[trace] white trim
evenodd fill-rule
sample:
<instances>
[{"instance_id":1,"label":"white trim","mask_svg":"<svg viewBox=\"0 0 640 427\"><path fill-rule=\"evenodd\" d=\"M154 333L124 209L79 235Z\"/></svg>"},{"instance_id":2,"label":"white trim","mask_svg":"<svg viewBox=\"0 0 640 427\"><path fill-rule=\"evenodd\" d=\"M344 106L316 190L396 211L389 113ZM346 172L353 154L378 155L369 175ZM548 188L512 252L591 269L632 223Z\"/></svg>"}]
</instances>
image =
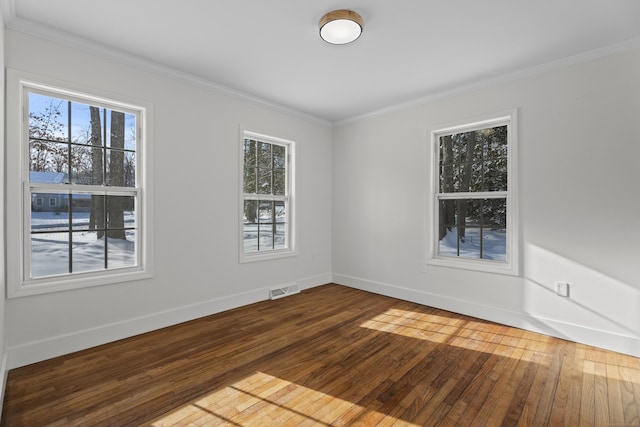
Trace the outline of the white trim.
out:
<instances>
[{"instance_id":1,"label":"white trim","mask_svg":"<svg viewBox=\"0 0 640 427\"><path fill-rule=\"evenodd\" d=\"M429 143L430 149L428 159L431 168L430 187L426 205L432 207L426 211L432 213L427 218L427 230L430 230L430 238L427 242L428 251L426 265L458 268L493 273L519 275L519 232L517 196L518 190L517 174L518 116L517 108L507 112L501 112L436 127L429 132ZM446 134L472 131L500 125L507 125L507 179L508 187L507 191L467 193L460 193L440 195L439 190L439 137ZM438 200L442 198L506 198L507 216L506 262L498 261L471 259L438 255L439 215L439 205Z\"/></svg>"},{"instance_id":2,"label":"white trim","mask_svg":"<svg viewBox=\"0 0 640 427\"><path fill-rule=\"evenodd\" d=\"M6 130L8 143L6 148L7 158L12 160L7 163L6 208L7 234L7 244L15 250L7 252L7 297L11 298L150 278L153 274L153 246L152 169L153 105L147 102L74 84L8 68L7 73L7 91ZM140 141L136 149L136 179L139 183L135 189L114 187L106 190L100 187L86 186L82 189L74 185L61 186L57 192L100 190L113 194L130 195L135 192L140 203L136 206L137 242L137 266L114 270L73 274L33 279L29 279L29 257L24 254L30 249L30 238L24 230L28 229L30 200L27 196L31 188L40 188L47 192L56 188L46 184L31 185L28 181L29 165L25 152L28 148L24 138L28 122L25 117L25 88L35 88L37 92L44 90L52 95L59 95L74 100L79 98L84 102L89 101L130 112L136 113ZM120 101L111 101L114 97Z\"/></svg>"},{"instance_id":3,"label":"white trim","mask_svg":"<svg viewBox=\"0 0 640 427\"><path fill-rule=\"evenodd\" d=\"M449 311L490 321L542 334L598 347L640 358L640 339L634 336L618 334L602 330L590 328L579 325L541 317L535 317L528 314L476 303L472 301L450 297L356 277L334 273L333 278L334 283L362 290Z\"/></svg>"},{"instance_id":4,"label":"white trim","mask_svg":"<svg viewBox=\"0 0 640 427\"><path fill-rule=\"evenodd\" d=\"M238 230L238 248L239 264L297 256L297 233L295 185L296 181L295 167L296 163L296 143L291 140L275 137L261 133L249 131L239 126L239 181L238 185L239 191ZM287 242L287 248L261 251L252 253L244 253L244 229L242 220L244 212L244 202L248 195L244 193L244 141L246 137L272 144L285 146L287 151L287 168L286 173L287 191L285 196L253 194L249 195L251 199L285 201L288 219L285 234L285 238Z\"/></svg>"},{"instance_id":5,"label":"white trim","mask_svg":"<svg viewBox=\"0 0 640 427\"><path fill-rule=\"evenodd\" d=\"M278 286L274 284L273 286L257 288L247 291L182 306L135 318L60 335L26 343L8 348L8 369L12 369L111 342L218 313L262 301L268 300L269 288ZM303 290L329 283L332 277L329 272L321 275L300 279L296 281Z\"/></svg>"}]
</instances>

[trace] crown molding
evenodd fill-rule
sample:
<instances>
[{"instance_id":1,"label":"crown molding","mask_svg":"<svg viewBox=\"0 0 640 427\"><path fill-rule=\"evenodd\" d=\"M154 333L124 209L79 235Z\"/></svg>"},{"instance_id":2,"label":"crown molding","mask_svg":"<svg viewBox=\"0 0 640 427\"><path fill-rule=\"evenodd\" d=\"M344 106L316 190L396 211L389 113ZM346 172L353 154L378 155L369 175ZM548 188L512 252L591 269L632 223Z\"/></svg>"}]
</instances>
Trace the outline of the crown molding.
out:
<instances>
[{"instance_id":1,"label":"crown molding","mask_svg":"<svg viewBox=\"0 0 640 427\"><path fill-rule=\"evenodd\" d=\"M266 99L243 92L185 72L106 46L102 44L86 40L65 32L15 16L15 0L0 0L0 5L6 28L14 31L19 32L67 47L142 70L205 89L278 112L294 116L304 120L316 123L326 127L332 127L332 123L328 120L276 103Z\"/></svg>"},{"instance_id":2,"label":"crown molding","mask_svg":"<svg viewBox=\"0 0 640 427\"><path fill-rule=\"evenodd\" d=\"M627 51L640 48L640 37L600 48L530 67L488 78L446 90L436 91L428 95L356 116L346 119L333 122L334 127L343 126L391 114L426 105L441 100L506 83L525 78L543 74L548 72L591 61Z\"/></svg>"}]
</instances>

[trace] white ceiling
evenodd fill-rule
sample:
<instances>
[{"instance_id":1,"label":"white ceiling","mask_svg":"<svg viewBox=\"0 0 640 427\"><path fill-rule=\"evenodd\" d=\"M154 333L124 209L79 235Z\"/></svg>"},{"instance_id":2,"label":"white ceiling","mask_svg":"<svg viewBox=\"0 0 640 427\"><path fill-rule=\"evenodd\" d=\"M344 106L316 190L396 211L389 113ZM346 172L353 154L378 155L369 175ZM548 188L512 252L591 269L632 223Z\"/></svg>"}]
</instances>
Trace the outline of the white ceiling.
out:
<instances>
[{"instance_id":1,"label":"white ceiling","mask_svg":"<svg viewBox=\"0 0 640 427\"><path fill-rule=\"evenodd\" d=\"M69 35L147 60L206 80L218 85L331 122L339 122L401 104L469 87L571 58L628 46L640 46L640 0L326 0L322 1L284 0L2 0L6 24L10 28L69 39ZM341 46L328 45L318 37L317 22L324 13L338 8L349 8L359 13L364 19L364 34L354 43Z\"/></svg>"}]
</instances>

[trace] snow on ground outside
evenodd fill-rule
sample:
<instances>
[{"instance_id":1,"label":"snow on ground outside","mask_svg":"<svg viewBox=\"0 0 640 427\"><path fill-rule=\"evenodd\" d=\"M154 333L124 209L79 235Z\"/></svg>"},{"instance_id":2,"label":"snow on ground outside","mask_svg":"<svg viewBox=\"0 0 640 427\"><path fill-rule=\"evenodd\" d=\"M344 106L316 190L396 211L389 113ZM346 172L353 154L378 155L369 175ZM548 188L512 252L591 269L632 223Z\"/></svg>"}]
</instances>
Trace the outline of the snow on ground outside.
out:
<instances>
[{"instance_id":1,"label":"snow on ground outside","mask_svg":"<svg viewBox=\"0 0 640 427\"><path fill-rule=\"evenodd\" d=\"M31 277L35 278L69 273L69 236L68 231L69 219L67 213L43 212L32 212L31 219L32 230L37 231L47 230L51 233L33 234L31 238ZM73 218L72 267L74 273L101 270L105 268L105 243L104 238L98 239L97 232L88 230L89 212L75 212ZM126 240L108 238L107 243L107 261L109 269L136 266L135 237L135 230L126 230ZM125 212L125 226L135 226L134 212Z\"/></svg>"},{"instance_id":2,"label":"snow on ground outside","mask_svg":"<svg viewBox=\"0 0 640 427\"><path fill-rule=\"evenodd\" d=\"M482 240L482 259L501 261L506 261L506 230L501 230L483 229L482 238L480 235L480 228L466 228L465 233L465 242L460 241L460 257L476 259L480 259L480 243ZM454 227L446 233L444 237L439 243L439 255L452 256L457 256L458 236L457 229Z\"/></svg>"}]
</instances>

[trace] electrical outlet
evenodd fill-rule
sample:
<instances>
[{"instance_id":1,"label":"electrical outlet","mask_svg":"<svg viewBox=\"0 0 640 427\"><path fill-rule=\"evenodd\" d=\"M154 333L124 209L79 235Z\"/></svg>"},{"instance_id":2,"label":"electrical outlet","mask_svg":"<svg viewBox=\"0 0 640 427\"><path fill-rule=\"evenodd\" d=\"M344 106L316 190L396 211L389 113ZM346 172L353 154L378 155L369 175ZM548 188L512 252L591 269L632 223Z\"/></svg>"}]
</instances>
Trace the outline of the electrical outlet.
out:
<instances>
[{"instance_id":1,"label":"electrical outlet","mask_svg":"<svg viewBox=\"0 0 640 427\"><path fill-rule=\"evenodd\" d=\"M566 282L556 281L555 283L556 287L556 291L557 295L564 297L569 297L570 295L570 284Z\"/></svg>"}]
</instances>

